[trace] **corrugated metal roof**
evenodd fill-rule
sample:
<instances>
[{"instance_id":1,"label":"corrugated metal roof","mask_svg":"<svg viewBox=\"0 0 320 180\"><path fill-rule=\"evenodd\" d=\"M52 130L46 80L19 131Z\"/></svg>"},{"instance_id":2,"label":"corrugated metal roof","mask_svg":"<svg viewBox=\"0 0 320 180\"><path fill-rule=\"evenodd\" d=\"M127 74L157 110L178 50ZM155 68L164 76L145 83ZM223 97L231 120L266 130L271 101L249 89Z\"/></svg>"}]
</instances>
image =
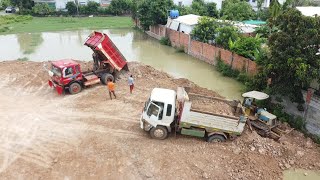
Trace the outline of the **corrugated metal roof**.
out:
<instances>
[{"instance_id":1,"label":"corrugated metal roof","mask_svg":"<svg viewBox=\"0 0 320 180\"><path fill-rule=\"evenodd\" d=\"M295 7L305 16L309 16L314 17L315 15L320 16L320 7L308 6L306 7Z\"/></svg>"},{"instance_id":2,"label":"corrugated metal roof","mask_svg":"<svg viewBox=\"0 0 320 180\"><path fill-rule=\"evenodd\" d=\"M192 14L187 14L189 15L180 16L177 18L172 20L175 21L176 21L183 24L190 25L196 25L198 22L198 20L201 16L196 15Z\"/></svg>"}]
</instances>

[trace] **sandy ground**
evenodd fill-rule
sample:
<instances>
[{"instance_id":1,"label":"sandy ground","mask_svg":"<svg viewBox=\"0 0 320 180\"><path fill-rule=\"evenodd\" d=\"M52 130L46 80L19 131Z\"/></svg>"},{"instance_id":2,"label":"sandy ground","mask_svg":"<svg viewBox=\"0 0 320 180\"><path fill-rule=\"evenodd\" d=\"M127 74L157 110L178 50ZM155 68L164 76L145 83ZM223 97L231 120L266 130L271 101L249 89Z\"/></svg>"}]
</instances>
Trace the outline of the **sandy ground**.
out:
<instances>
[{"instance_id":1,"label":"sandy ground","mask_svg":"<svg viewBox=\"0 0 320 180\"><path fill-rule=\"evenodd\" d=\"M255 132L245 131L242 136L233 141L217 144L209 144L202 139L183 136L171 137L162 141L150 139L149 135L139 128L139 119L144 102L154 87L160 87L176 89L177 86L190 86L195 91L199 91L211 96L219 96L211 91L197 87L191 82L185 79L174 79L165 73L157 71L150 67L135 63L130 63L129 67L136 80L136 86L132 95L129 94L129 89L126 82L128 74L122 74L116 84L116 93L118 97L116 100L109 100L106 87L102 85L97 85L86 89L76 95L58 96L47 84L48 74L42 69L43 63L12 61L14 62L0 62L0 179L202 179L282 179L282 170L290 168L299 168L315 170L320 170L320 148L309 139L304 138L302 134L295 131L284 137L278 142L258 136Z\"/></svg>"}]
</instances>

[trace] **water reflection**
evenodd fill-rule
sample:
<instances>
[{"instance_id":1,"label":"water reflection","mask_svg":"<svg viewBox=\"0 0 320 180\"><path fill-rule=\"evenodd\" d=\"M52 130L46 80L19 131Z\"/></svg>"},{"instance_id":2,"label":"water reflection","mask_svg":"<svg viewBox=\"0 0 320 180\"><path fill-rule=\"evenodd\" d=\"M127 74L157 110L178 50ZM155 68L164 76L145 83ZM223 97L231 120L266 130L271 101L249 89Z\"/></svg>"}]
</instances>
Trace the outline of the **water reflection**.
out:
<instances>
[{"instance_id":1,"label":"water reflection","mask_svg":"<svg viewBox=\"0 0 320 180\"><path fill-rule=\"evenodd\" d=\"M39 33L28 33L26 34L17 34L17 39L20 46L20 51L24 54L31 54L35 52L36 48L40 46L43 41L42 35Z\"/></svg>"},{"instance_id":2,"label":"water reflection","mask_svg":"<svg viewBox=\"0 0 320 180\"><path fill-rule=\"evenodd\" d=\"M156 40L149 37L143 33L130 29L114 29L110 30L101 30L105 33L109 34L111 38L128 61L138 61L151 66L155 68L166 72L177 77L182 77L190 79L199 85L213 90L230 99L236 98L240 98L240 93L242 86L236 81L229 78L223 77L216 71L214 67L191 57L183 53L179 53L173 48L162 45ZM92 31L88 30L69 32L71 31L56 32L49 32L38 34L29 34L7 35L0 36L0 42L6 42L6 46L0 48L1 60L13 60L25 57L30 60L37 61L43 61L69 58L87 61L91 61L91 57L92 51L87 47L83 45L84 41Z\"/></svg>"}]
</instances>

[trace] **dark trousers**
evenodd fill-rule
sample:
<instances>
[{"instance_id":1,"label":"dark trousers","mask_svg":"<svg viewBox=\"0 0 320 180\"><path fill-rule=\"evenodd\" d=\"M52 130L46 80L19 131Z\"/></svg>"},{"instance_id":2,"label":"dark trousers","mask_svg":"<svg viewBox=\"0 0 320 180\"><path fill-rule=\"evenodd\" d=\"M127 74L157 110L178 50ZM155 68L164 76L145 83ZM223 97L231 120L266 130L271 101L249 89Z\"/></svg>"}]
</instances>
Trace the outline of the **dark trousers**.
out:
<instances>
[{"instance_id":1,"label":"dark trousers","mask_svg":"<svg viewBox=\"0 0 320 180\"><path fill-rule=\"evenodd\" d=\"M109 91L110 100L111 98L112 100L112 97L111 92L114 96L116 100L116 96L114 91Z\"/></svg>"}]
</instances>

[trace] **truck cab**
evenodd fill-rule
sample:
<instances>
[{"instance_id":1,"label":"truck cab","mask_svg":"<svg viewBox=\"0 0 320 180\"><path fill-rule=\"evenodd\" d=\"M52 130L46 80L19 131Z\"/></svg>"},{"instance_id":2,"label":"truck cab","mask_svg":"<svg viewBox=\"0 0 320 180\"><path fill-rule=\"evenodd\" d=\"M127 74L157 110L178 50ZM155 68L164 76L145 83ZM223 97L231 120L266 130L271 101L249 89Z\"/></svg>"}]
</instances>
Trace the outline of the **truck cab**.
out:
<instances>
[{"instance_id":1,"label":"truck cab","mask_svg":"<svg viewBox=\"0 0 320 180\"><path fill-rule=\"evenodd\" d=\"M82 73L80 66L80 64L70 59L66 59L62 60L54 61L51 63L51 67L49 71L48 69L49 76L52 78L48 81L49 87L53 87L57 90L58 94L61 94L65 88L69 89L70 93L73 94L77 93L81 91L81 82L83 78ZM76 83L78 84L73 84Z\"/></svg>"},{"instance_id":2,"label":"truck cab","mask_svg":"<svg viewBox=\"0 0 320 180\"><path fill-rule=\"evenodd\" d=\"M140 120L140 127L146 131L150 131L151 136L155 136L155 138L160 139L166 139L168 132L171 132L171 124L175 121L176 97L176 93L174 90L158 88L154 88L151 93L150 98L146 101Z\"/></svg>"},{"instance_id":3,"label":"truck cab","mask_svg":"<svg viewBox=\"0 0 320 180\"><path fill-rule=\"evenodd\" d=\"M233 139L238 136L243 132L246 120L246 118L237 112L238 103L241 106L240 102L223 99L216 97L207 96L190 92L186 89L182 87L178 87L177 91L168 89L156 88L153 89L150 96L144 106L140 120L140 127L144 130L150 133L150 136L155 139L165 139L171 131L185 135L188 135L203 138L209 142L222 142L228 139ZM224 104L224 107L229 109L230 114L225 114L216 109L220 106L216 104Z\"/></svg>"}]
</instances>

